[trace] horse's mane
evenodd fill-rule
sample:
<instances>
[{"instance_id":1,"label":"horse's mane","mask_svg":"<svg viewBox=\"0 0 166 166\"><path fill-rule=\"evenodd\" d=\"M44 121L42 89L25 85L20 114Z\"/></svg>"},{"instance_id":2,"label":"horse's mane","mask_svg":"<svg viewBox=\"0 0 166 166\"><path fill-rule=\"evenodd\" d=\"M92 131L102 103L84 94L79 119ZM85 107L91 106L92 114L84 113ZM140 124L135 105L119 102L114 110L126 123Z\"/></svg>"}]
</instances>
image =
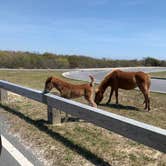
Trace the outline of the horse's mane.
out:
<instances>
[{"instance_id":1,"label":"horse's mane","mask_svg":"<svg viewBox=\"0 0 166 166\"><path fill-rule=\"evenodd\" d=\"M103 89L106 89L110 78L112 74L116 69L113 69L112 71L107 74L101 82L98 88L99 90Z\"/></svg>"}]
</instances>

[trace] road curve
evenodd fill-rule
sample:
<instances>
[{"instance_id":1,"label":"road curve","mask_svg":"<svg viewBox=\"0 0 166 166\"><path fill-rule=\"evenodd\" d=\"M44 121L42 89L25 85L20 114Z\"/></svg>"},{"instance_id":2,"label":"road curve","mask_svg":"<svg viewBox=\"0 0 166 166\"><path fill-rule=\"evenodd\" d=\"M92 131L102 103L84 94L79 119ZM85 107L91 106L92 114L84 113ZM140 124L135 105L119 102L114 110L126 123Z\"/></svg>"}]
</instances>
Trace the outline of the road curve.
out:
<instances>
[{"instance_id":1,"label":"road curve","mask_svg":"<svg viewBox=\"0 0 166 166\"><path fill-rule=\"evenodd\" d=\"M100 82L104 77L104 76L116 68L107 68L105 69L82 69L75 71L71 71L63 73L63 76L72 79L88 81L89 79L88 75L93 75L95 77L96 81L96 83L100 83ZM153 92L165 93L166 95L166 79L151 79L151 86L150 91ZM147 73L152 72L166 71L166 67L135 67L132 67L128 68L118 68L127 71L143 71Z\"/></svg>"}]
</instances>

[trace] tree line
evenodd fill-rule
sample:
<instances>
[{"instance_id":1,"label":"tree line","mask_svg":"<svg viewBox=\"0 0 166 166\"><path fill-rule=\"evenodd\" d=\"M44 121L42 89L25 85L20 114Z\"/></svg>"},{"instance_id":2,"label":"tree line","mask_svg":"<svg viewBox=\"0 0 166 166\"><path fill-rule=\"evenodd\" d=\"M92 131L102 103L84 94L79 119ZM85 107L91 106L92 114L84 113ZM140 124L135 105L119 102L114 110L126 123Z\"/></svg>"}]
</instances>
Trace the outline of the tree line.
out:
<instances>
[{"instance_id":1,"label":"tree line","mask_svg":"<svg viewBox=\"0 0 166 166\"><path fill-rule=\"evenodd\" d=\"M103 58L101 59L94 58L86 56L72 55L60 55L56 54L48 53L47 52L42 54L38 53L25 52L17 51L0 51L0 68L46 68L51 68L55 69L55 68L59 69L80 68L94 68L115 67L121 67L148 66L159 66L166 67L166 60L159 60L152 57L147 57L140 60L135 59L131 60L116 60Z\"/></svg>"}]
</instances>

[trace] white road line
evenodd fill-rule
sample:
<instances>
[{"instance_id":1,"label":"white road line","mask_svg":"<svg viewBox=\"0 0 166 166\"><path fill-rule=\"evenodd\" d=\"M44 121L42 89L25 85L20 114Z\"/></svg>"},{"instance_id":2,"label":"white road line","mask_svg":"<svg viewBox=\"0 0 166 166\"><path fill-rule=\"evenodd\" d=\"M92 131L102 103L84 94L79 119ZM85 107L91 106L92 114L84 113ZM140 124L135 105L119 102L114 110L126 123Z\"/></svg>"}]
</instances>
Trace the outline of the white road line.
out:
<instances>
[{"instance_id":1,"label":"white road line","mask_svg":"<svg viewBox=\"0 0 166 166\"><path fill-rule=\"evenodd\" d=\"M3 135L1 135L2 139L2 144L3 146L14 158L21 166L26 166L24 165L29 166L35 166L26 158L25 157L25 156L16 149Z\"/></svg>"}]
</instances>

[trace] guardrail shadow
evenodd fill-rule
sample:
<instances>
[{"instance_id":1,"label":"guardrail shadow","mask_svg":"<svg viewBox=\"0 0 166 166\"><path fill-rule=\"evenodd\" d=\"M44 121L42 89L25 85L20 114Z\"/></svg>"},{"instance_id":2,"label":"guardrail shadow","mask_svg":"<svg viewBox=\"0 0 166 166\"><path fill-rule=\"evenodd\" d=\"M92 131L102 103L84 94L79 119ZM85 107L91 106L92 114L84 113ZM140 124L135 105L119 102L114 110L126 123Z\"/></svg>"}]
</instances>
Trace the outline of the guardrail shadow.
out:
<instances>
[{"instance_id":1,"label":"guardrail shadow","mask_svg":"<svg viewBox=\"0 0 166 166\"><path fill-rule=\"evenodd\" d=\"M4 109L6 111L14 115L15 115L24 120L28 123L35 126L37 128L41 131L44 132L50 136L54 139L55 139L60 142L67 147L71 149L75 152L76 152L80 155L84 157L84 158L88 160L95 165L106 166L112 166L107 162L103 160L103 159L96 155L91 152L85 148L80 146L80 145L75 144L74 142L58 133L58 132L53 131L46 126L47 123L49 123L45 120L34 120L30 118L29 117L24 115L23 113L19 112L16 110L5 105L1 104L0 103L0 107Z\"/></svg>"}]
</instances>

